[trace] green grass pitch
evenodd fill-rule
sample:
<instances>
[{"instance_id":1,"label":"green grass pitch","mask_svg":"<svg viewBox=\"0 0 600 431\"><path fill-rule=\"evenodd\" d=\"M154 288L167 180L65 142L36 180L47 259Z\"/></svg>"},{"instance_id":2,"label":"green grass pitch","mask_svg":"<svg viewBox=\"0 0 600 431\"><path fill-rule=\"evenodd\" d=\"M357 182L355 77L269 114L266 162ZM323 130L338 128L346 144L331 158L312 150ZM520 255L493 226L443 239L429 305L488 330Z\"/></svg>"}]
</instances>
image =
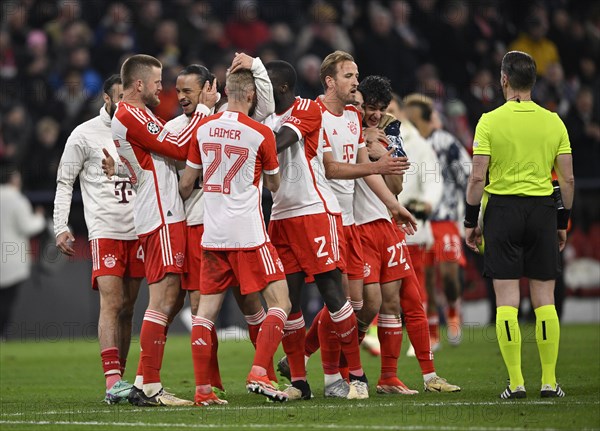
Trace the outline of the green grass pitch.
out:
<instances>
[{"instance_id":1,"label":"green grass pitch","mask_svg":"<svg viewBox=\"0 0 600 431\"><path fill-rule=\"evenodd\" d=\"M227 341L220 344L219 356L223 378L228 394L229 406L142 409L124 404L113 406L103 405L103 382L97 343L93 340L29 342L8 342L0 344L0 430L113 430L117 429L158 430L199 429L336 430L465 430L600 429L600 328L596 325L576 325L562 327L558 375L567 397L560 399L539 399L540 368L533 326L522 326L523 346L523 370L529 397L523 400L502 401L497 397L506 384L506 373L495 338L494 326L465 327L462 345L454 347L445 344L435 357L438 374L461 386L462 392L454 394L421 393L415 396L377 395L374 389L378 375L379 360L363 353L363 362L371 383L371 396L369 400L353 401L323 399L322 376L318 354L309 363L309 380L316 397L310 401L270 404L260 396L245 393L244 380L251 364L252 348L248 341ZM162 375L164 385L179 396L192 398L194 384L188 336L171 336L167 343ZM422 380L416 359L402 356L399 363L399 375L408 386L422 391ZM126 378L132 379L138 357L137 340L133 342Z\"/></svg>"}]
</instances>

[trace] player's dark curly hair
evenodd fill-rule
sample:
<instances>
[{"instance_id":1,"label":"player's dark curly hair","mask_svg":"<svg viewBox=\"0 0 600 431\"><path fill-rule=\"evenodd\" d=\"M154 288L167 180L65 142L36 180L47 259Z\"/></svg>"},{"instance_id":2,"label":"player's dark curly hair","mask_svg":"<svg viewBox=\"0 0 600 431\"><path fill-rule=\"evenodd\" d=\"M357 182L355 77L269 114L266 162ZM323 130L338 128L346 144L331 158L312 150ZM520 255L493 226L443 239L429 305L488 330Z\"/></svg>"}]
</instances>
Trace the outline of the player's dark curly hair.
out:
<instances>
[{"instance_id":1,"label":"player's dark curly hair","mask_svg":"<svg viewBox=\"0 0 600 431\"><path fill-rule=\"evenodd\" d=\"M371 75L363 79L360 83L358 89L362 94L365 104L374 105L383 105L383 107L387 107L392 99L392 88L390 80L386 77L375 75Z\"/></svg>"}]
</instances>

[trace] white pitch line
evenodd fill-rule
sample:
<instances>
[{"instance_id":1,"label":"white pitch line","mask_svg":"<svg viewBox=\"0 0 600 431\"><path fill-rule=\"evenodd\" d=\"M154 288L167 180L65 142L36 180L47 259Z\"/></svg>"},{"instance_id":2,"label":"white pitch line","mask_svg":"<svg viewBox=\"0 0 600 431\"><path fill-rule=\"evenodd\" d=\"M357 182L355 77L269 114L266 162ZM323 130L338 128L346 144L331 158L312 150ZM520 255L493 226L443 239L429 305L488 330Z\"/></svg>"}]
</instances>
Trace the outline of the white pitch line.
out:
<instances>
[{"instance_id":1,"label":"white pitch line","mask_svg":"<svg viewBox=\"0 0 600 431\"><path fill-rule=\"evenodd\" d=\"M566 401L564 400L556 401L533 400L524 402L489 401L471 402L452 401L448 402L441 401L435 402L411 403L402 401L402 403L349 403L352 408L392 408L396 407L405 408L449 407L460 406L519 406L542 405L553 405L559 403L563 406L568 405L600 405L600 401ZM53 410L44 412L34 411L11 413L0 413L0 417L4 417L21 416L29 414L42 415L56 415L82 413L90 414L94 413L101 414L109 414L117 411L121 414L134 413L142 411L150 413L159 412L163 415L165 412L190 411L199 407L169 407L164 409L118 408L112 409L87 409L83 408L63 410ZM326 410L345 409L346 405L311 405L294 403L285 405L290 407L281 406L282 410L288 409L311 410ZM233 410L275 410L279 408L277 405L259 406L240 406L230 405L216 408L220 411Z\"/></svg>"},{"instance_id":2,"label":"white pitch line","mask_svg":"<svg viewBox=\"0 0 600 431\"><path fill-rule=\"evenodd\" d=\"M141 422L129 422L69 421L0 421L0 424L13 425L32 425L36 426L55 425L89 426L93 427L106 425L128 427L175 428L214 429L225 428L230 430L232 426L238 429L264 429L265 424L208 424L196 423L192 424L184 423L163 423ZM428 430L437 431L477 431L481 430L490 431L531 431L532 429L538 431L549 431L553 428L526 428L504 427L491 427L479 426L475 427L453 426L416 425L414 426L402 426L400 429L410 431L424 431ZM297 428L305 429L309 427L312 429L346 429L369 430L399 430L398 426L370 425L325 424L308 424L270 423L269 427L274 429ZM581 429L584 431L588 429Z\"/></svg>"}]
</instances>

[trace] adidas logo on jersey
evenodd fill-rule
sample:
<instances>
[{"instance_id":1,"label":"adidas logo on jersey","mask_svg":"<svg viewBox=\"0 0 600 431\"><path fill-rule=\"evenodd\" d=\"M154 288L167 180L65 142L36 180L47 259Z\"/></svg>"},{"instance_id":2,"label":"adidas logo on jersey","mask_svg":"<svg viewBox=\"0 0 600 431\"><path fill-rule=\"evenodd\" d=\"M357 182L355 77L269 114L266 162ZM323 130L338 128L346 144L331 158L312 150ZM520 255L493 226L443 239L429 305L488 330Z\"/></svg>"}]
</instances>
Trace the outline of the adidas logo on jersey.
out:
<instances>
[{"instance_id":1,"label":"adidas logo on jersey","mask_svg":"<svg viewBox=\"0 0 600 431\"><path fill-rule=\"evenodd\" d=\"M332 133L332 136L337 136L338 134L337 130L335 128Z\"/></svg>"},{"instance_id":2,"label":"adidas logo on jersey","mask_svg":"<svg viewBox=\"0 0 600 431\"><path fill-rule=\"evenodd\" d=\"M201 338L197 338L192 344L192 345L201 346L207 346L207 343Z\"/></svg>"},{"instance_id":3,"label":"adidas logo on jersey","mask_svg":"<svg viewBox=\"0 0 600 431\"><path fill-rule=\"evenodd\" d=\"M334 261L329 257L328 256L326 263L326 265L330 265L334 264Z\"/></svg>"},{"instance_id":4,"label":"adidas logo on jersey","mask_svg":"<svg viewBox=\"0 0 600 431\"><path fill-rule=\"evenodd\" d=\"M409 270L410 268L409 264L407 262L405 265L405 269L404 267L405 270Z\"/></svg>"}]
</instances>

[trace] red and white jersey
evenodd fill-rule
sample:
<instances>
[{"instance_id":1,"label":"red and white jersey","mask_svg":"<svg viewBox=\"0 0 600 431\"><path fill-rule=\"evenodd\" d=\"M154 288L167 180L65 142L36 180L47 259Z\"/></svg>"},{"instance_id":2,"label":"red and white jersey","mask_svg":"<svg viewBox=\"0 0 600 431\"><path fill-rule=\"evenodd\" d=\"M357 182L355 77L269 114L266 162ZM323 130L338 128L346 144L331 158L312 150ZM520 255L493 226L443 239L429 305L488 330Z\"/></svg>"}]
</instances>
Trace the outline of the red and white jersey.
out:
<instances>
[{"instance_id":1,"label":"red and white jersey","mask_svg":"<svg viewBox=\"0 0 600 431\"><path fill-rule=\"evenodd\" d=\"M189 198L184 201L184 205L187 225L192 226L200 225L204 223L204 212L203 191L202 186L194 187L194 188ZM169 121L165 124L165 128L174 133L180 133L190 122L191 118L184 114L183 114ZM176 163L181 175L182 164L185 168L185 163L180 164Z\"/></svg>"},{"instance_id":2,"label":"red and white jersey","mask_svg":"<svg viewBox=\"0 0 600 431\"><path fill-rule=\"evenodd\" d=\"M330 145L324 147L322 151L331 151L335 161L339 162L356 164L358 149L366 146L365 145L362 133L362 120L360 114L354 106L348 105L344 108L343 114L339 116L332 113L327 109L319 96L317 100L322 112L322 122L325 136ZM352 200L353 202L355 180L330 180L331 187L340 205L342 213L343 225L349 225L354 224L353 207Z\"/></svg>"},{"instance_id":3,"label":"red and white jersey","mask_svg":"<svg viewBox=\"0 0 600 431\"><path fill-rule=\"evenodd\" d=\"M363 178L355 179L356 183L354 193L353 210L354 208L354 217L356 225L361 225L380 219L391 220L389 213L385 205L369 187Z\"/></svg>"},{"instance_id":4,"label":"red and white jersey","mask_svg":"<svg viewBox=\"0 0 600 431\"><path fill-rule=\"evenodd\" d=\"M101 164L104 157L103 148L107 149L114 159L118 159L117 150L113 142L111 130L111 118L103 106L98 116L76 127L67 140L57 173L57 186L54 204L54 230L56 236L69 230L68 225L74 183L79 176L84 208L84 214L90 240L100 239L131 240L137 239L133 217L134 202L136 194L129 179L114 177L109 179L103 174Z\"/></svg>"},{"instance_id":5,"label":"red and white jersey","mask_svg":"<svg viewBox=\"0 0 600 431\"><path fill-rule=\"evenodd\" d=\"M265 119L264 124L268 126L275 132L279 132L282 127L288 127L296 133L298 141L278 154L279 163L281 172L281 184L277 192L273 193L273 205L271 215L271 220L278 220L301 216L326 212L334 214L332 210L340 211L337 205L330 209L321 191L322 187L329 188L326 182L319 184L318 177L323 175L324 169L322 161L319 157L319 145L322 140L322 115L320 109L316 103L309 99L296 98L294 104L285 112L280 115L274 114Z\"/></svg>"},{"instance_id":6,"label":"red and white jersey","mask_svg":"<svg viewBox=\"0 0 600 431\"><path fill-rule=\"evenodd\" d=\"M172 159L185 160L194 130L208 108L199 104L197 110L189 124L177 135L166 130L162 123L148 108L140 109L124 102L119 102L112 123L112 134L119 156L121 164L125 166L132 184L137 193L134 209L134 223L138 236L150 234L165 225L185 221L184 206L178 191L178 180L175 166Z\"/></svg>"},{"instance_id":7,"label":"red and white jersey","mask_svg":"<svg viewBox=\"0 0 600 431\"><path fill-rule=\"evenodd\" d=\"M196 134L198 144L193 144L189 153L187 163L190 167L203 170L203 182L205 209L204 216L204 233L202 239L202 248L222 251L258 248L269 241L265 226L261 205L262 195L262 172L272 175L279 171L275 139L272 131L266 126L239 112L225 111L202 120Z\"/></svg>"}]
</instances>

